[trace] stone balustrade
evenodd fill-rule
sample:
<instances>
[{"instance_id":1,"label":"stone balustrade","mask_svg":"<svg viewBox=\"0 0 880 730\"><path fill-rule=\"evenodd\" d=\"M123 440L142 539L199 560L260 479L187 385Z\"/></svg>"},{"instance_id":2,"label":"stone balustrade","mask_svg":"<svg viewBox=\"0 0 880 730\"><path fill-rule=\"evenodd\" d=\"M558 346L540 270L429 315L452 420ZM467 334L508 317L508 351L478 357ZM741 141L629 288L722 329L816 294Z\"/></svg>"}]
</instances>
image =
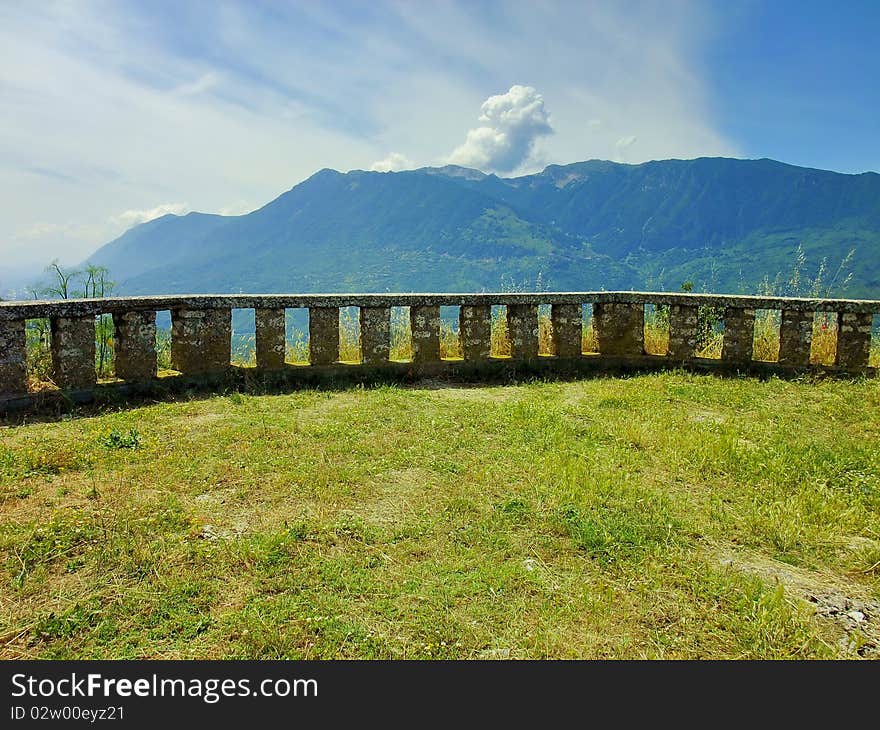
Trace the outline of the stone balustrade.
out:
<instances>
[{"instance_id":1,"label":"stone balustrade","mask_svg":"<svg viewBox=\"0 0 880 730\"><path fill-rule=\"evenodd\" d=\"M49 319L53 380L62 392L87 392L95 388L95 324L97 315L111 314L114 326L115 374L118 381L144 384L157 380L156 312L171 311L171 366L185 377L224 375L234 370L230 363L232 309L254 309L256 326L255 349L258 372L392 368L415 374L495 364L538 365L547 370L581 367L657 367L690 365L723 370L752 370L758 366L780 372L812 369L874 375L869 365L873 317L880 312L880 301L702 295L689 293L569 292L557 293L258 295L216 295L137 297L51 301L0 302L0 405L27 397L26 320ZM308 309L310 366L292 366L285 364L285 310ZM780 312L779 357L775 363L754 363L753 348L756 309ZM829 366L811 365L811 341L816 313L830 314L837 322L836 362ZM339 363L340 309L344 307L358 307L362 362L358 365ZM723 313L723 345L720 359L697 358L701 306ZM666 355L645 354L645 306L668 307L669 344ZM391 362L391 307L409 307L412 362ZM459 331L462 359L441 360L440 335L442 306L459 306ZM492 306L505 305L510 357L491 356ZM592 322L599 353L582 353L583 307L592 305ZM551 353L539 353L539 308L550 304Z\"/></svg>"}]
</instances>

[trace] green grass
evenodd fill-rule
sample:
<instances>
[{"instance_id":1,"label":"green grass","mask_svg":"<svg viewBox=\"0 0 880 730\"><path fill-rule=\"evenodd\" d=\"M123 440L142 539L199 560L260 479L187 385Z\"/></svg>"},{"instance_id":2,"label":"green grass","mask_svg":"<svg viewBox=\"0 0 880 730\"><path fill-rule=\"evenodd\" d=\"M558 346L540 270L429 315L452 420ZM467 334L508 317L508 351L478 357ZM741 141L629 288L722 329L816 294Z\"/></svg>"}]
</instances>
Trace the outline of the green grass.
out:
<instances>
[{"instance_id":1,"label":"green grass","mask_svg":"<svg viewBox=\"0 0 880 730\"><path fill-rule=\"evenodd\" d=\"M0 428L0 655L7 657L149 658L455 658L512 657L818 658L876 656L880 602L880 381L764 381L669 373L628 378L486 387L425 385L257 396L238 394ZM861 607L866 618L858 627L819 609L835 596Z\"/></svg>"}]
</instances>

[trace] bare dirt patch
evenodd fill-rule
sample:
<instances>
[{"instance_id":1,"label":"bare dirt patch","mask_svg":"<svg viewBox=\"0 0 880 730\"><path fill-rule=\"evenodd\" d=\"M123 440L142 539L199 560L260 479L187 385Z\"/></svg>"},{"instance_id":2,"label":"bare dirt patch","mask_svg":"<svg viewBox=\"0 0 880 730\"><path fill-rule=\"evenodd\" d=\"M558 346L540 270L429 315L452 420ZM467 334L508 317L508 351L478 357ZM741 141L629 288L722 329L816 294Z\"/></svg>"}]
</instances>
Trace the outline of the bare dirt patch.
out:
<instances>
[{"instance_id":1,"label":"bare dirt patch","mask_svg":"<svg viewBox=\"0 0 880 730\"><path fill-rule=\"evenodd\" d=\"M844 581L841 577L789 565L755 553L743 551L726 551L717 553L718 560L725 567L758 577L773 584L782 585L786 594L813 608L815 616L824 623L824 627L832 636L843 652L865 658L880 658L880 602L871 599L860 585Z\"/></svg>"},{"instance_id":2,"label":"bare dirt patch","mask_svg":"<svg viewBox=\"0 0 880 730\"><path fill-rule=\"evenodd\" d=\"M211 541L216 540L228 540L237 538L251 530L256 516L252 505L242 504L235 498L236 490L232 488L220 488L194 496L193 501L198 508L199 520L202 524L198 537Z\"/></svg>"},{"instance_id":3,"label":"bare dirt patch","mask_svg":"<svg viewBox=\"0 0 880 730\"><path fill-rule=\"evenodd\" d=\"M436 487L436 475L429 470L415 467L389 471L374 478L373 484L375 496L367 501L359 511L368 522L385 525L401 522L415 513L425 494Z\"/></svg>"},{"instance_id":4,"label":"bare dirt patch","mask_svg":"<svg viewBox=\"0 0 880 730\"><path fill-rule=\"evenodd\" d=\"M724 423L726 419L724 415L720 413L712 411L695 411L690 416L690 421L697 423L712 423L719 424Z\"/></svg>"},{"instance_id":5,"label":"bare dirt patch","mask_svg":"<svg viewBox=\"0 0 880 730\"><path fill-rule=\"evenodd\" d=\"M518 389L510 386L487 386L479 384L460 383L433 379L425 379L407 387L412 390L437 391L445 397L457 400L464 400L491 401L498 402L508 400L516 396Z\"/></svg>"}]
</instances>

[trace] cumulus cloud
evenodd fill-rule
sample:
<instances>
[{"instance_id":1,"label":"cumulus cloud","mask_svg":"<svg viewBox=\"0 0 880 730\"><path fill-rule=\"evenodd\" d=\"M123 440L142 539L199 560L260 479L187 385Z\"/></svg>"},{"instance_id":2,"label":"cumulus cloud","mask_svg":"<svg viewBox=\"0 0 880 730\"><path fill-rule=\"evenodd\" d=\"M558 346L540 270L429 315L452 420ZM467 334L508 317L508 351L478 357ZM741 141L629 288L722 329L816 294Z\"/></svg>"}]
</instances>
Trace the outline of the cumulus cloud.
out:
<instances>
[{"instance_id":1,"label":"cumulus cloud","mask_svg":"<svg viewBox=\"0 0 880 730\"><path fill-rule=\"evenodd\" d=\"M412 168L416 165L404 155L396 152L392 152L387 157L372 164L369 170L379 172L388 172L399 171Z\"/></svg>"},{"instance_id":2,"label":"cumulus cloud","mask_svg":"<svg viewBox=\"0 0 880 730\"><path fill-rule=\"evenodd\" d=\"M480 126L468 131L465 142L454 150L448 161L453 164L504 173L513 171L531 159L536 140L553 132L543 98L533 87L514 85L504 94L491 96L481 105Z\"/></svg>"},{"instance_id":3,"label":"cumulus cloud","mask_svg":"<svg viewBox=\"0 0 880 730\"><path fill-rule=\"evenodd\" d=\"M120 214L112 218L112 222L117 225L129 227L150 221L168 214L181 215L190 211L190 206L186 203L168 203L161 204L151 209L139 210L127 210Z\"/></svg>"}]
</instances>

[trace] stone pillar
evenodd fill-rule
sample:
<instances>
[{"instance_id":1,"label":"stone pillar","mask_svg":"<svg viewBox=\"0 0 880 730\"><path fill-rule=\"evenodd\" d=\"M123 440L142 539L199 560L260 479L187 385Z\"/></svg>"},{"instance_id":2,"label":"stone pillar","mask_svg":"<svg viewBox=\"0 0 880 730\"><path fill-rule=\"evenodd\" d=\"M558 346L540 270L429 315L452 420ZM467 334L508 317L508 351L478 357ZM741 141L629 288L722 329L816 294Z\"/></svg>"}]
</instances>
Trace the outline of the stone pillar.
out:
<instances>
[{"instance_id":1,"label":"stone pillar","mask_svg":"<svg viewBox=\"0 0 880 730\"><path fill-rule=\"evenodd\" d=\"M531 304L516 304L507 306L508 331L511 345L511 358L516 359L533 359L538 357L538 306Z\"/></svg>"},{"instance_id":2,"label":"stone pillar","mask_svg":"<svg viewBox=\"0 0 880 730\"><path fill-rule=\"evenodd\" d=\"M51 333L51 348L53 367L53 379L56 385L63 390L88 390L96 385L96 372L95 361L96 339L95 317L90 315L85 317L54 317L50 319Z\"/></svg>"},{"instance_id":3,"label":"stone pillar","mask_svg":"<svg viewBox=\"0 0 880 730\"><path fill-rule=\"evenodd\" d=\"M669 310L669 332L668 357L673 360L684 361L694 358L696 353L698 341L698 306L671 304Z\"/></svg>"},{"instance_id":4,"label":"stone pillar","mask_svg":"<svg viewBox=\"0 0 880 730\"><path fill-rule=\"evenodd\" d=\"M814 319L814 312L784 309L781 316L780 339L780 346L778 360L780 364L799 366L807 366L810 361L811 347Z\"/></svg>"},{"instance_id":5,"label":"stone pillar","mask_svg":"<svg viewBox=\"0 0 880 730\"><path fill-rule=\"evenodd\" d=\"M172 368L184 373L201 372L200 341L204 312L200 310L179 309L171 311L172 319L171 361Z\"/></svg>"},{"instance_id":6,"label":"stone pillar","mask_svg":"<svg viewBox=\"0 0 880 730\"><path fill-rule=\"evenodd\" d=\"M390 350L390 307L360 307L360 336L362 359L363 364L380 364L388 362Z\"/></svg>"},{"instance_id":7,"label":"stone pillar","mask_svg":"<svg viewBox=\"0 0 880 730\"><path fill-rule=\"evenodd\" d=\"M638 357L644 355L644 305L625 303L595 303L593 307L593 323L601 355L615 357Z\"/></svg>"},{"instance_id":8,"label":"stone pillar","mask_svg":"<svg viewBox=\"0 0 880 730\"><path fill-rule=\"evenodd\" d=\"M204 350L206 364L210 371L218 371L227 370L231 364L231 316L232 312L230 308L205 309L204 328L202 346Z\"/></svg>"},{"instance_id":9,"label":"stone pillar","mask_svg":"<svg viewBox=\"0 0 880 730\"><path fill-rule=\"evenodd\" d=\"M727 361L735 363L747 363L751 362L753 355L755 310L732 307L726 307L724 314L724 332L721 359Z\"/></svg>"},{"instance_id":10,"label":"stone pillar","mask_svg":"<svg viewBox=\"0 0 880 730\"><path fill-rule=\"evenodd\" d=\"M488 359L491 351L491 305L461 305L460 310L460 317L459 324L461 347L464 360L469 361L479 361Z\"/></svg>"},{"instance_id":11,"label":"stone pillar","mask_svg":"<svg viewBox=\"0 0 880 730\"><path fill-rule=\"evenodd\" d=\"M844 312L838 314L838 331L836 364L843 369L854 371L858 371L867 367L869 361L873 315L869 313L852 313Z\"/></svg>"},{"instance_id":12,"label":"stone pillar","mask_svg":"<svg viewBox=\"0 0 880 730\"><path fill-rule=\"evenodd\" d=\"M427 306L410 306L410 322L411 328L413 360L416 363L440 361L440 306L428 305Z\"/></svg>"},{"instance_id":13,"label":"stone pillar","mask_svg":"<svg viewBox=\"0 0 880 730\"><path fill-rule=\"evenodd\" d=\"M230 367L231 345L231 308L209 309L191 309L181 308L172 310L172 367L184 374L201 374L226 370Z\"/></svg>"},{"instance_id":14,"label":"stone pillar","mask_svg":"<svg viewBox=\"0 0 880 730\"><path fill-rule=\"evenodd\" d=\"M156 311L113 312L115 361L115 377L130 381L145 381L156 377L157 367L156 342Z\"/></svg>"},{"instance_id":15,"label":"stone pillar","mask_svg":"<svg viewBox=\"0 0 880 730\"><path fill-rule=\"evenodd\" d=\"M26 347L25 320L0 320L0 395L22 394L27 392Z\"/></svg>"},{"instance_id":16,"label":"stone pillar","mask_svg":"<svg viewBox=\"0 0 880 730\"><path fill-rule=\"evenodd\" d=\"M309 312L309 356L311 365L327 365L337 362L339 358L339 307L310 307Z\"/></svg>"},{"instance_id":17,"label":"stone pillar","mask_svg":"<svg viewBox=\"0 0 880 730\"><path fill-rule=\"evenodd\" d=\"M582 353L582 331L583 327L582 306L578 304L553 304L551 310L554 354L561 358L573 358L580 357Z\"/></svg>"},{"instance_id":18,"label":"stone pillar","mask_svg":"<svg viewBox=\"0 0 880 730\"><path fill-rule=\"evenodd\" d=\"M283 368L285 361L286 337L285 308L256 308L255 313L255 323L256 327L255 346L257 367L266 370L278 370Z\"/></svg>"}]
</instances>

